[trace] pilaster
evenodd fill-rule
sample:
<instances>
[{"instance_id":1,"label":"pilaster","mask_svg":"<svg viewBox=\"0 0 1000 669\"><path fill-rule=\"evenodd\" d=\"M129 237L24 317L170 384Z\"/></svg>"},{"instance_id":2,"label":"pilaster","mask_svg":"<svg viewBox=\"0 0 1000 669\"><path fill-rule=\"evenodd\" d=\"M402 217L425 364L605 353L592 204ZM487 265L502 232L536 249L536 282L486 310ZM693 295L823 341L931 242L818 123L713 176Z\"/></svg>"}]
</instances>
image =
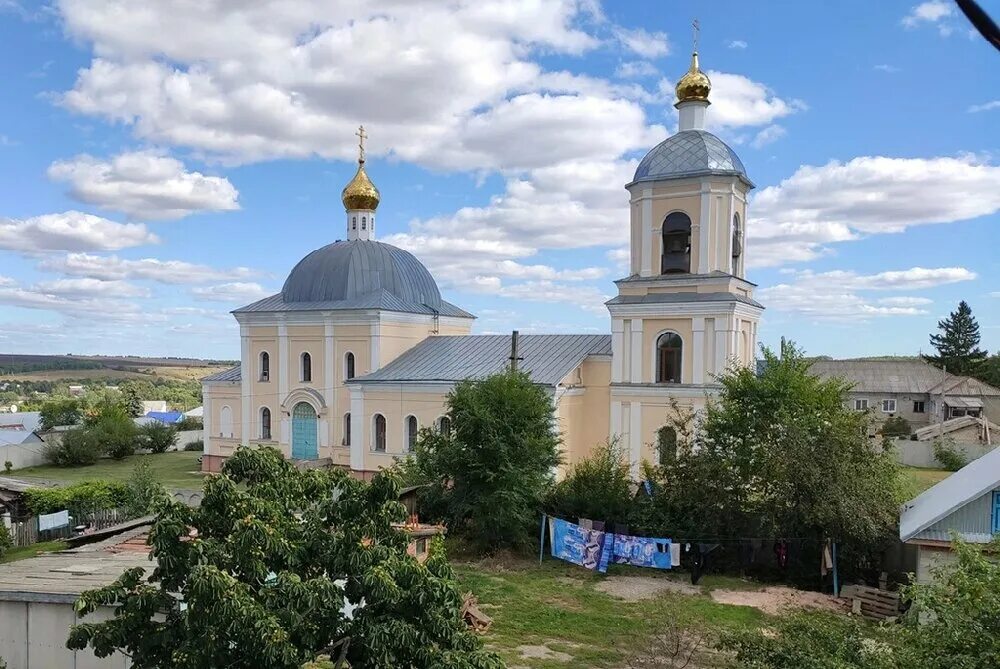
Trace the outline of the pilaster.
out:
<instances>
[{"instance_id":1,"label":"pilaster","mask_svg":"<svg viewBox=\"0 0 1000 669\"><path fill-rule=\"evenodd\" d=\"M705 377L705 317L693 317L692 322L692 382L696 384L704 383Z\"/></svg>"},{"instance_id":2,"label":"pilaster","mask_svg":"<svg viewBox=\"0 0 1000 669\"><path fill-rule=\"evenodd\" d=\"M612 319L612 377L611 379L613 383L620 383L623 379L624 352L623 350L624 328L624 323L623 319Z\"/></svg>"},{"instance_id":3,"label":"pilaster","mask_svg":"<svg viewBox=\"0 0 1000 669\"><path fill-rule=\"evenodd\" d=\"M642 191L641 212L641 237L642 241L641 246L641 276L653 276L652 263L653 233L652 208L652 188L644 188Z\"/></svg>"},{"instance_id":4,"label":"pilaster","mask_svg":"<svg viewBox=\"0 0 1000 669\"><path fill-rule=\"evenodd\" d=\"M630 466L632 477L637 478L639 474L639 467L641 460L641 448L642 444L641 425L641 402L637 401L631 401L629 412L629 430L628 435L630 459Z\"/></svg>"},{"instance_id":5,"label":"pilaster","mask_svg":"<svg viewBox=\"0 0 1000 669\"><path fill-rule=\"evenodd\" d=\"M643 330L642 319L634 318L631 319L630 368L630 374L629 379L633 384L642 382L643 341Z\"/></svg>"},{"instance_id":6,"label":"pilaster","mask_svg":"<svg viewBox=\"0 0 1000 669\"><path fill-rule=\"evenodd\" d=\"M251 435L252 399L252 386L254 361L252 359L250 332L248 326L240 326L241 344L241 360L243 361L241 369L241 426L240 443L248 446Z\"/></svg>"}]
</instances>

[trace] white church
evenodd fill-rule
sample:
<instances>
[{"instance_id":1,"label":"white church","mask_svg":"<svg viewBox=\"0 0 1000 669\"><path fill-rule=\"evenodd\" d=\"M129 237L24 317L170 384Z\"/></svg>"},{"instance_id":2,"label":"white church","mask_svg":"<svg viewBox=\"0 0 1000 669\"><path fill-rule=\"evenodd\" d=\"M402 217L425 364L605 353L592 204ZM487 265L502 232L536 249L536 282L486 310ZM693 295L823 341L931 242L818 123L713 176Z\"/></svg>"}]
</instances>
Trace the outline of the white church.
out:
<instances>
[{"instance_id":1,"label":"white church","mask_svg":"<svg viewBox=\"0 0 1000 669\"><path fill-rule=\"evenodd\" d=\"M430 272L411 253L375 240L379 193L366 172L362 148L356 175L343 191L347 237L309 253L292 270L279 293L235 310L241 337L241 365L204 379L204 470L216 472L239 445L269 444L295 460L315 460L344 467L363 479L408 453L422 427L448 431L445 398L456 382L501 371L510 364L510 336L470 334L475 316L444 300ZM755 285L745 279L745 238L748 192L754 187L734 150L705 129L711 84L694 52L689 70L676 85L679 131L646 153L626 189L630 205L630 274L616 282L619 294L608 302L610 335L523 335L519 341L519 367L551 392L566 466L588 456L595 445L615 437L626 448L636 474L641 461L657 459L656 443L673 402L697 410L719 389L714 376L733 365L752 366L762 306L752 298Z\"/></svg>"}]
</instances>

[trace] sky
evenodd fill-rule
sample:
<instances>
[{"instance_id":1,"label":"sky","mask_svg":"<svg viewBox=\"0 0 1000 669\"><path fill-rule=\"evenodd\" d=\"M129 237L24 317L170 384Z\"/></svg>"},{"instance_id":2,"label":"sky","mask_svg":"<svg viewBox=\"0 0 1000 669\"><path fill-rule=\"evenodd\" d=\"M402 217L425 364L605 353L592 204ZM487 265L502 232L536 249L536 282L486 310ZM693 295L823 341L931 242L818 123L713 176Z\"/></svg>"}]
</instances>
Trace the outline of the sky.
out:
<instances>
[{"instance_id":1,"label":"sky","mask_svg":"<svg viewBox=\"0 0 1000 669\"><path fill-rule=\"evenodd\" d=\"M701 65L713 82L707 126L737 151L755 184L746 225L748 275L766 309L759 332L764 345L789 337L811 354L844 357L925 352L937 322L964 298L979 320L985 349L1000 347L1000 54L975 34L951 2L813 2L529 0L257 0L133 0L0 1L0 352L238 357L240 336L230 310L279 291L290 269L309 251L347 236L340 191L356 170L358 124L367 130L367 171L380 190L378 239L410 250L431 269L446 299L478 315L475 332L610 332L606 301L627 271L628 197L624 187L644 153L678 129L672 86L688 67L697 17ZM983 8L1000 19L1000 0L982 0Z\"/></svg>"}]
</instances>

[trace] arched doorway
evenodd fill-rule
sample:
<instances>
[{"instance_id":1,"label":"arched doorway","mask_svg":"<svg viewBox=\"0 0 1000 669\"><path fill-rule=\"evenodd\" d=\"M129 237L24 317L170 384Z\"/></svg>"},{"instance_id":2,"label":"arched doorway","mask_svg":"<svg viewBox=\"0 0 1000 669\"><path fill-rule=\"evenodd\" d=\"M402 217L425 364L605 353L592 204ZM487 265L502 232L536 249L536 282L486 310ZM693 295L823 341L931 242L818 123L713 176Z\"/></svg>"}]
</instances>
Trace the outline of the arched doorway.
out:
<instances>
[{"instance_id":1,"label":"arched doorway","mask_svg":"<svg viewBox=\"0 0 1000 669\"><path fill-rule=\"evenodd\" d=\"M293 407L292 444L292 459L318 459L317 435L317 414L311 405L305 402L300 402Z\"/></svg>"}]
</instances>

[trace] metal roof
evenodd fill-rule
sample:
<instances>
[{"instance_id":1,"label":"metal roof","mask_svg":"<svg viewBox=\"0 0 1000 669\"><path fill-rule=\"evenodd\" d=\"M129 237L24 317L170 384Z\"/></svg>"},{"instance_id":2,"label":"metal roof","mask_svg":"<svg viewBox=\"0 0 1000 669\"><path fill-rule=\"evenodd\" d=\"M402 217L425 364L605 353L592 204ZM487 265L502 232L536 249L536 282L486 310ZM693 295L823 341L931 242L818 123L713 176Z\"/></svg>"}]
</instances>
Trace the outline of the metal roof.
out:
<instances>
[{"instance_id":1,"label":"metal roof","mask_svg":"<svg viewBox=\"0 0 1000 669\"><path fill-rule=\"evenodd\" d=\"M972 501L1000 486L1000 448L994 449L938 483L902 506L900 516L900 539L905 542Z\"/></svg>"},{"instance_id":2,"label":"metal roof","mask_svg":"<svg viewBox=\"0 0 1000 669\"><path fill-rule=\"evenodd\" d=\"M237 382L241 380L241 365L237 365L228 369L202 378L201 382Z\"/></svg>"},{"instance_id":3,"label":"metal roof","mask_svg":"<svg viewBox=\"0 0 1000 669\"><path fill-rule=\"evenodd\" d=\"M389 311L470 318L475 318L472 314L442 299L438 307L434 308L421 304L407 303L384 289L377 292L344 300L313 302L287 302L281 293L268 297L235 310L231 313L307 311L319 311L377 309Z\"/></svg>"},{"instance_id":4,"label":"metal roof","mask_svg":"<svg viewBox=\"0 0 1000 669\"><path fill-rule=\"evenodd\" d=\"M738 176L748 182L746 171L738 155L720 139L707 131L699 130L685 130L671 136L649 151L639 164L634 175L633 182L650 181L663 179L703 175L715 175Z\"/></svg>"},{"instance_id":5,"label":"metal roof","mask_svg":"<svg viewBox=\"0 0 1000 669\"><path fill-rule=\"evenodd\" d=\"M432 336L424 340L382 368L367 375L353 379L347 383L401 382L455 382L470 378L481 378L501 371L509 365L511 339L510 335L466 335L462 336ZM519 340L519 368L528 373L535 383L553 386L557 384L589 355L611 355L611 335L522 335Z\"/></svg>"},{"instance_id":6,"label":"metal roof","mask_svg":"<svg viewBox=\"0 0 1000 669\"><path fill-rule=\"evenodd\" d=\"M824 378L841 378L852 385L852 392L888 393L940 394L942 380L947 393L966 395L1000 395L1000 390L971 378L951 375L918 359L888 360L850 359L846 360L813 360L811 368L812 373Z\"/></svg>"},{"instance_id":7,"label":"metal roof","mask_svg":"<svg viewBox=\"0 0 1000 669\"><path fill-rule=\"evenodd\" d=\"M985 431L984 418L966 415L931 424L915 429L913 433L917 440L931 440L939 436L961 430L970 427L976 427L983 431ZM991 433L1000 435L1000 427L989 420L989 428Z\"/></svg>"},{"instance_id":8,"label":"metal roof","mask_svg":"<svg viewBox=\"0 0 1000 669\"><path fill-rule=\"evenodd\" d=\"M763 309L763 305L752 299L747 297L727 292L697 293L650 293L643 295L619 295L606 302L607 305L630 304L668 304L706 302L736 302L750 305Z\"/></svg>"},{"instance_id":9,"label":"metal roof","mask_svg":"<svg viewBox=\"0 0 1000 669\"><path fill-rule=\"evenodd\" d=\"M39 440L35 433L40 427L40 412L16 412L12 413L0 413L0 444L19 444L29 442L34 442Z\"/></svg>"}]
</instances>

